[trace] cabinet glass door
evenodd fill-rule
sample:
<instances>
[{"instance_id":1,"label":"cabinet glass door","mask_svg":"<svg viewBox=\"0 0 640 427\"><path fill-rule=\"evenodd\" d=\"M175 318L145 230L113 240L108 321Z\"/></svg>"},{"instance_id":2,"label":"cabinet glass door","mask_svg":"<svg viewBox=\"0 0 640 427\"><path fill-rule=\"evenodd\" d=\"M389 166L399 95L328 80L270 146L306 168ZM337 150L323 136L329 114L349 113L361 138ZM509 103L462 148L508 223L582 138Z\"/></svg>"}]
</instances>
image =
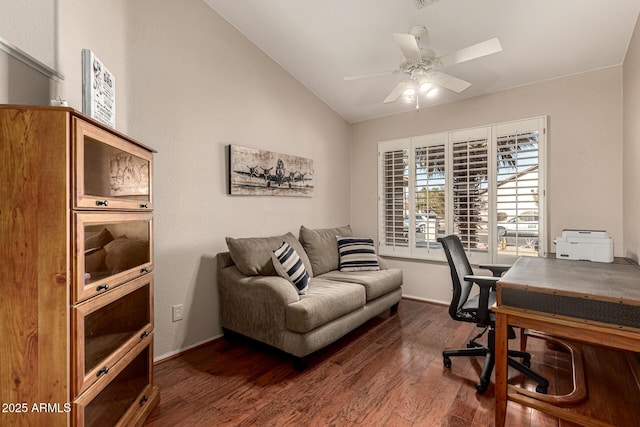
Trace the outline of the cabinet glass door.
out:
<instances>
[{"instance_id":1,"label":"cabinet glass door","mask_svg":"<svg viewBox=\"0 0 640 427\"><path fill-rule=\"evenodd\" d=\"M152 272L121 286L114 290L73 307L73 329L76 336L74 340L76 344L74 351L74 395L78 395L102 377L107 375L114 365L123 355L142 342L147 341L153 328L152 299Z\"/></svg>"},{"instance_id":2,"label":"cabinet glass door","mask_svg":"<svg viewBox=\"0 0 640 427\"><path fill-rule=\"evenodd\" d=\"M150 390L152 361L151 346L148 345L138 352L132 352L125 357L127 363L124 368L118 367L118 371L107 385L101 389L91 388L80 398L74 402L75 420L77 425L88 427L93 426L99 427L116 425L132 406L143 406L146 402L145 392Z\"/></svg>"},{"instance_id":3,"label":"cabinet glass door","mask_svg":"<svg viewBox=\"0 0 640 427\"><path fill-rule=\"evenodd\" d=\"M152 213L83 213L75 212L74 216L75 226L73 275L74 283L74 290L73 301L75 303L105 292L127 281L147 273L151 271L153 266Z\"/></svg>"},{"instance_id":4,"label":"cabinet glass door","mask_svg":"<svg viewBox=\"0 0 640 427\"><path fill-rule=\"evenodd\" d=\"M149 150L75 117L74 122L75 141L74 148L74 207L85 209L109 209L152 210L152 190L151 186L152 162L152 154Z\"/></svg>"}]
</instances>

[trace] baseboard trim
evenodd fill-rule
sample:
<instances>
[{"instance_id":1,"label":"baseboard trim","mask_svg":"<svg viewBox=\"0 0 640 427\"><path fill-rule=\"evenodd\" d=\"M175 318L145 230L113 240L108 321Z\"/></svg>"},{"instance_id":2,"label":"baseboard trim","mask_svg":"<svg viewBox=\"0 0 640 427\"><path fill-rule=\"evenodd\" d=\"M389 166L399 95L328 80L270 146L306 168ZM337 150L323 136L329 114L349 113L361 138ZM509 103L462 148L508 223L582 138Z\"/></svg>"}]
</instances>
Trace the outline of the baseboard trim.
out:
<instances>
[{"instance_id":1,"label":"baseboard trim","mask_svg":"<svg viewBox=\"0 0 640 427\"><path fill-rule=\"evenodd\" d=\"M194 351L213 342L223 338L223 334L217 335L184 348L174 351L163 354L154 358L154 365L156 365L181 356L192 351Z\"/></svg>"},{"instance_id":2,"label":"baseboard trim","mask_svg":"<svg viewBox=\"0 0 640 427\"><path fill-rule=\"evenodd\" d=\"M419 302L431 303L432 304L447 306L451 303L442 301L423 298L409 295L403 295L402 298L403 299Z\"/></svg>"}]
</instances>

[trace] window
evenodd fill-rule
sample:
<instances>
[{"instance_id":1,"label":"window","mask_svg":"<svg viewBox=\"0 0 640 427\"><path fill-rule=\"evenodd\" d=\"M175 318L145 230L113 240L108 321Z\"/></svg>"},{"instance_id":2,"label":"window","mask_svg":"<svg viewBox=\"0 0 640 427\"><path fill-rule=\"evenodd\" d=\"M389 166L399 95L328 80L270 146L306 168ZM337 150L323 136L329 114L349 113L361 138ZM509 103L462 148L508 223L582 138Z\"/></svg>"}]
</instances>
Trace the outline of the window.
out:
<instances>
[{"instance_id":1,"label":"window","mask_svg":"<svg viewBox=\"0 0 640 427\"><path fill-rule=\"evenodd\" d=\"M537 256L545 253L544 218L544 143L546 118L533 119L391 141L379 142L379 252L383 255L416 258L445 260L441 246L436 239L448 234L458 234L472 262L510 262L520 256Z\"/></svg>"}]
</instances>

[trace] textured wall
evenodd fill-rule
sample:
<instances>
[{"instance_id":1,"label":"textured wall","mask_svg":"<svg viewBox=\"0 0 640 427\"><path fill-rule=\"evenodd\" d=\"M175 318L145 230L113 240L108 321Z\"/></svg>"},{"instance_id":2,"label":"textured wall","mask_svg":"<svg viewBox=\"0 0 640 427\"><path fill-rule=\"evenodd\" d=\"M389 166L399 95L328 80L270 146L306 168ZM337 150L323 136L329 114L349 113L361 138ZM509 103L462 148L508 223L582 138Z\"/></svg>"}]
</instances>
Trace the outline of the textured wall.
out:
<instances>
[{"instance_id":1,"label":"textured wall","mask_svg":"<svg viewBox=\"0 0 640 427\"><path fill-rule=\"evenodd\" d=\"M56 14L57 0L0 0L0 37L13 46L18 48L49 67L55 69L57 61L56 54Z\"/></svg>"},{"instance_id":2,"label":"textured wall","mask_svg":"<svg viewBox=\"0 0 640 427\"><path fill-rule=\"evenodd\" d=\"M129 5L127 28L128 68L132 98L129 107L129 134L158 149L155 166L155 272L156 356L167 355L220 334L218 299L214 255L226 249L225 236L241 237L279 235L291 230L296 235L301 224L311 227L325 227L345 224L349 221L350 179L349 127L345 121L200 0L138 0ZM241 145L314 159L316 191L314 197L226 196L226 169L225 148L227 144ZM173 304L184 304L185 320L173 323L170 318Z\"/></svg>"}]
</instances>

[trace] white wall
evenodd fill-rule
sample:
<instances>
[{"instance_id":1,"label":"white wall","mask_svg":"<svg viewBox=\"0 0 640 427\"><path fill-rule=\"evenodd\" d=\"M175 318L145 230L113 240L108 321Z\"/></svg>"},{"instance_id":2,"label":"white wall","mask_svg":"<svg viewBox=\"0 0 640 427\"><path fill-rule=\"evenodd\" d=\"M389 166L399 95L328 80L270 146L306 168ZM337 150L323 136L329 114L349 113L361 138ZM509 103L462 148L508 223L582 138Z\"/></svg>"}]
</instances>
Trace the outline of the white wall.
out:
<instances>
[{"instance_id":1,"label":"white wall","mask_svg":"<svg viewBox=\"0 0 640 427\"><path fill-rule=\"evenodd\" d=\"M128 83L132 72L127 56L129 47L128 38L126 7L128 0L112 0L108 2L96 0L58 0L59 71L66 77L63 81L54 85L52 97L58 96L68 101L70 106L82 112L82 69L81 52L83 48L91 49L116 78L116 129L128 133L128 98L131 91Z\"/></svg>"},{"instance_id":2,"label":"white wall","mask_svg":"<svg viewBox=\"0 0 640 427\"><path fill-rule=\"evenodd\" d=\"M51 68L56 68L56 16L57 0L0 0L0 37L10 45L21 50L33 58Z\"/></svg>"},{"instance_id":3,"label":"white wall","mask_svg":"<svg viewBox=\"0 0 640 427\"><path fill-rule=\"evenodd\" d=\"M360 233L377 235L377 180L375 167L378 141L464 128L544 115L548 115L548 199L549 221L548 246L550 251L554 250L552 241L565 228L606 229L615 240L617 257L624 255L624 240L622 221L622 66L618 66L600 70L526 86L408 113L361 122L352 126L352 191L351 208L352 222ZM448 267L444 264L399 260L391 260L390 265L404 269L405 276L404 295L445 302L450 299L450 281Z\"/></svg>"},{"instance_id":4,"label":"white wall","mask_svg":"<svg viewBox=\"0 0 640 427\"><path fill-rule=\"evenodd\" d=\"M4 52L0 50L0 103L7 104L24 104L47 105L50 99L51 86L54 84L49 78Z\"/></svg>"},{"instance_id":5,"label":"white wall","mask_svg":"<svg viewBox=\"0 0 640 427\"><path fill-rule=\"evenodd\" d=\"M92 49L116 77L116 128L123 132L127 132L128 83L130 69L127 63L127 48L128 50L125 9L126 0L112 0L108 2L93 0L57 0L49 3L57 4L55 15L57 19L54 34L50 34L51 42L56 41L55 53L59 56L51 59L65 79L59 81L51 80L0 50L0 103L46 105L58 96L78 111L82 111L82 96L81 53L82 48ZM27 34L31 32L30 26L22 29Z\"/></svg>"},{"instance_id":6,"label":"white wall","mask_svg":"<svg viewBox=\"0 0 640 427\"><path fill-rule=\"evenodd\" d=\"M350 130L346 122L200 0L109 0L59 0L59 70L66 78L60 83L51 82L0 52L0 103L47 104L50 98L59 95L80 112L82 104L81 49L92 49L116 77L116 128L157 150L154 175L155 231L155 358L161 358L220 335L215 254L226 250L225 236L243 237L276 235L290 231L297 235L301 223L310 227L328 227L348 224L350 192ZM225 148L227 144L243 145L314 159L316 192L313 197L233 197L226 195L226 169ZM171 305L184 304L184 321L171 322Z\"/></svg>"},{"instance_id":7,"label":"white wall","mask_svg":"<svg viewBox=\"0 0 640 427\"><path fill-rule=\"evenodd\" d=\"M156 356L163 356L220 334L218 299L214 255L226 249L225 236L243 237L276 235L290 231L297 235L301 223L314 228L346 224L349 220L350 180L349 127L347 123L200 0L137 0L128 6L128 70L130 76L129 134L158 150L155 163L155 294ZM272 197L234 197L226 195L226 169L225 148L227 144L243 145L314 159L316 192L312 198ZM185 307L185 321L171 323L171 305L183 303Z\"/></svg>"},{"instance_id":8,"label":"white wall","mask_svg":"<svg viewBox=\"0 0 640 427\"><path fill-rule=\"evenodd\" d=\"M624 146L623 150L624 156L623 168L624 208L624 225L625 239L624 256L631 258L637 262L640 257L640 137L640 92L640 19L636 24L635 30L625 58L623 69L624 79Z\"/></svg>"}]
</instances>

